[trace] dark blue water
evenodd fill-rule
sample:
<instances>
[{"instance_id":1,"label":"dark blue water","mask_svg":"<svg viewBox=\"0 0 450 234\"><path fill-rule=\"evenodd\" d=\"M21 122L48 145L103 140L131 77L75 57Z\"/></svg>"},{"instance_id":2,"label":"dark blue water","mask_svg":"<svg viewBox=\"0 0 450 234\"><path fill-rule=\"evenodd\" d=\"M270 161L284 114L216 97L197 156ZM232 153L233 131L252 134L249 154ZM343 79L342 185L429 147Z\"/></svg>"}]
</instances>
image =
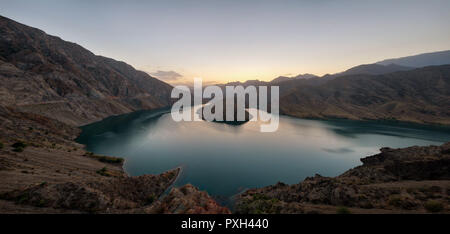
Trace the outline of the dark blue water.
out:
<instances>
[{"instance_id":1,"label":"dark blue water","mask_svg":"<svg viewBox=\"0 0 450 234\"><path fill-rule=\"evenodd\" d=\"M111 117L99 122L82 127L83 132L77 141L87 145L87 150L100 154L119 156L126 159L124 168L130 175L155 174L180 166L184 169L182 174L176 185L190 183L215 196L227 197L248 188L265 186L281 181L287 183L298 183L306 177L318 173L324 176L335 176L351 168L361 164L359 158L378 153L380 147L404 147L416 145L438 145L450 140L450 129L442 127L426 127L418 125L380 122L364 122L343 120L327 121L299 119L281 116L278 131L271 133L263 133L259 131L260 122L249 122L240 126L206 122L174 122L166 109L158 111L142 111L120 116Z\"/></svg>"}]
</instances>

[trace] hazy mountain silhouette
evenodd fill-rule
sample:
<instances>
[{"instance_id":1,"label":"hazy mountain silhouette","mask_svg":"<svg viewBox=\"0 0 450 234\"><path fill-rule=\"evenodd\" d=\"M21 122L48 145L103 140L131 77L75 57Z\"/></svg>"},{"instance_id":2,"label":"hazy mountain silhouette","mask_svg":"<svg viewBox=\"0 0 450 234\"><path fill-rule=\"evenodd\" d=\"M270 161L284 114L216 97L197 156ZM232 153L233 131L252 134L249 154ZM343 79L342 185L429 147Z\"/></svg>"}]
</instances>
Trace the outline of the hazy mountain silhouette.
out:
<instances>
[{"instance_id":1,"label":"hazy mountain silhouette","mask_svg":"<svg viewBox=\"0 0 450 234\"><path fill-rule=\"evenodd\" d=\"M305 73L307 74L300 74L296 76L292 77L282 76L280 76L272 80L271 83L278 83L291 80L304 79L308 79L312 78L317 77L316 75Z\"/></svg>"},{"instance_id":2,"label":"hazy mountain silhouette","mask_svg":"<svg viewBox=\"0 0 450 234\"><path fill-rule=\"evenodd\" d=\"M376 63L382 65L397 64L402 66L413 67L422 67L434 65L441 65L450 64L450 49L445 51L433 52L429 53L425 53L412 56L402 57L401 58L387 59Z\"/></svg>"},{"instance_id":3,"label":"hazy mountain silhouette","mask_svg":"<svg viewBox=\"0 0 450 234\"><path fill-rule=\"evenodd\" d=\"M362 64L364 65L359 65L351 68L343 72L334 74L332 75L337 77L339 76L352 75L359 74L378 75L395 72L398 71L404 71L414 69L413 67L408 67L395 64L382 65L378 64Z\"/></svg>"}]
</instances>

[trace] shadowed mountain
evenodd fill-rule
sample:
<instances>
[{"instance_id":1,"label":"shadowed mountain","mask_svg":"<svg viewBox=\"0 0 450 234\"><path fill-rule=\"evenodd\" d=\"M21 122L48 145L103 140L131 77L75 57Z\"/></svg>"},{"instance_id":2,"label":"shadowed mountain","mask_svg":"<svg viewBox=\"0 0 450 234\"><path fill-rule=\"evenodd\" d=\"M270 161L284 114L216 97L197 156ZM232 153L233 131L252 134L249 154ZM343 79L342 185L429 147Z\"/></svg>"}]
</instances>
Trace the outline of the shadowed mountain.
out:
<instances>
[{"instance_id":1,"label":"shadowed mountain","mask_svg":"<svg viewBox=\"0 0 450 234\"><path fill-rule=\"evenodd\" d=\"M337 118L360 119L373 119L394 120L425 123L431 123L450 124L450 65L427 67L413 70L379 75L352 75L340 77L315 86L306 84L297 86L288 93L280 96L280 112L291 116L313 118Z\"/></svg>"},{"instance_id":2,"label":"shadowed mountain","mask_svg":"<svg viewBox=\"0 0 450 234\"><path fill-rule=\"evenodd\" d=\"M282 82L286 81L302 79L308 79L317 77L316 75L305 73L307 74L300 74L294 77L292 77L280 76L272 80L271 83L273 83L273 84Z\"/></svg>"},{"instance_id":3,"label":"shadowed mountain","mask_svg":"<svg viewBox=\"0 0 450 234\"><path fill-rule=\"evenodd\" d=\"M353 67L343 72L331 75L337 77L341 76L352 75L360 74L377 75L385 74L394 72L399 71L404 71L413 69L415 69L411 67L407 67L394 64L383 65L377 64L363 64L365 65L361 65Z\"/></svg>"},{"instance_id":4,"label":"shadowed mountain","mask_svg":"<svg viewBox=\"0 0 450 234\"><path fill-rule=\"evenodd\" d=\"M99 120L111 115L127 113L141 109L152 109L170 105L170 98L171 86L141 71L136 70L128 64L105 57L98 56L78 45L47 34L41 30L24 25L0 16L0 83L0 105L11 106L20 111L31 112L53 118L72 125L82 125Z\"/></svg>"},{"instance_id":5,"label":"shadowed mountain","mask_svg":"<svg viewBox=\"0 0 450 234\"><path fill-rule=\"evenodd\" d=\"M305 85L317 86L325 83L338 77L344 76L361 74L370 75L378 75L390 73L400 71L405 71L415 69L411 67L407 67L394 64L385 65L375 64L365 64L353 67L343 72L338 73L334 74L328 74L321 77L316 76L308 73L299 75L294 77L289 77L281 76L276 78L269 82L256 80L248 80L244 82L231 82L224 84L219 85L222 89L226 86L236 86L240 85L246 87L250 85L259 86L271 86L275 85L280 87L280 96L284 96L294 89L295 87Z\"/></svg>"},{"instance_id":6,"label":"shadowed mountain","mask_svg":"<svg viewBox=\"0 0 450 234\"><path fill-rule=\"evenodd\" d=\"M376 63L382 65L397 64L402 66L413 67L422 67L436 65L441 65L450 64L450 50L446 50L448 51L443 51L427 53L417 55L398 58L384 60L379 62Z\"/></svg>"}]
</instances>

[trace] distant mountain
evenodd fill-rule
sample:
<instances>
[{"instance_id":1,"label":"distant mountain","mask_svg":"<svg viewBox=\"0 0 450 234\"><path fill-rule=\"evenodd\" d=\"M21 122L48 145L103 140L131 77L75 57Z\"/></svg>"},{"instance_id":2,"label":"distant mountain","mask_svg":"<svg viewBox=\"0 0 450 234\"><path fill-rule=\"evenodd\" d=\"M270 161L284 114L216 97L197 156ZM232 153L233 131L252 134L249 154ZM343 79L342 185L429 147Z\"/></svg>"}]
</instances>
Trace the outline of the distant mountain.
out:
<instances>
[{"instance_id":1,"label":"distant mountain","mask_svg":"<svg viewBox=\"0 0 450 234\"><path fill-rule=\"evenodd\" d=\"M271 81L249 80L242 82L236 81L238 82L231 82L224 84L218 84L217 86L221 87L224 92L226 86L241 86L246 87L252 85L257 87L260 86L279 86L280 94L281 95L287 92L296 86L302 84L308 84L313 85L317 83L322 83L322 81L327 80L311 74L301 74L294 77L289 77L281 76L276 78ZM270 88L269 91L270 94Z\"/></svg>"},{"instance_id":2,"label":"distant mountain","mask_svg":"<svg viewBox=\"0 0 450 234\"><path fill-rule=\"evenodd\" d=\"M229 82L225 84L219 84L219 86L242 86L246 87L251 85L258 86L262 85L266 85L270 82L268 82L257 80L248 80L244 82L237 81L233 82Z\"/></svg>"},{"instance_id":3,"label":"distant mountain","mask_svg":"<svg viewBox=\"0 0 450 234\"><path fill-rule=\"evenodd\" d=\"M171 86L141 71L136 70L128 64L105 57L98 56L78 45L47 34L41 30L24 25L0 16L0 105L13 107L20 111L31 112L53 118L72 125L81 125L96 121L111 115L126 113L141 109L151 109L171 105L170 97Z\"/></svg>"},{"instance_id":4,"label":"distant mountain","mask_svg":"<svg viewBox=\"0 0 450 234\"><path fill-rule=\"evenodd\" d=\"M371 75L378 75L390 73L400 71L405 71L415 69L411 67L407 67L394 64L385 65L375 64L366 64L353 67L343 72L332 74L328 74L321 77L311 74L302 74L292 77L280 76L276 78L269 82L256 80L250 80L243 82L231 82L224 84L218 85L222 87L227 86L236 86L241 85L245 87L250 85L259 86L267 86L276 85L280 87L280 95L284 94L294 88L298 85L310 85L314 86L323 84L338 77L352 75L360 74Z\"/></svg>"},{"instance_id":5,"label":"distant mountain","mask_svg":"<svg viewBox=\"0 0 450 234\"><path fill-rule=\"evenodd\" d=\"M336 77L341 76L360 74L377 75L378 75L390 73L398 71L404 71L413 69L415 68L403 66L395 64L382 65L378 64L362 64L364 65L359 65L351 68L343 72L334 74L332 75Z\"/></svg>"},{"instance_id":6,"label":"distant mountain","mask_svg":"<svg viewBox=\"0 0 450 234\"><path fill-rule=\"evenodd\" d=\"M222 87L226 86L238 86L240 85L246 87L250 85L258 86L265 85L267 86L281 83L287 81L301 80L305 80L318 77L314 75L305 73L307 74L300 74L294 77L280 76L270 81L250 80L243 82L238 81L234 82L229 82L225 84L219 84L217 85Z\"/></svg>"},{"instance_id":7,"label":"distant mountain","mask_svg":"<svg viewBox=\"0 0 450 234\"><path fill-rule=\"evenodd\" d=\"M291 80L304 79L308 79L312 78L317 77L316 75L305 73L307 74L300 74L294 77L292 77L280 76L272 80L271 83L278 83Z\"/></svg>"},{"instance_id":8,"label":"distant mountain","mask_svg":"<svg viewBox=\"0 0 450 234\"><path fill-rule=\"evenodd\" d=\"M226 85L241 85L245 86L252 85L279 86L280 102L280 113L297 117L308 118L325 118L372 119L395 120L421 123L450 124L450 91L450 65L435 66L416 68L392 63L382 64L374 64L366 64L353 67L343 72L305 79L299 79L284 77L279 77L270 82L257 81L235 82Z\"/></svg>"},{"instance_id":9,"label":"distant mountain","mask_svg":"<svg viewBox=\"0 0 450 234\"><path fill-rule=\"evenodd\" d=\"M382 65L397 64L402 66L413 67L422 67L436 65L441 65L450 64L450 50L446 50L448 51L443 51L427 53L404 57L392 59L387 59L376 63Z\"/></svg>"},{"instance_id":10,"label":"distant mountain","mask_svg":"<svg viewBox=\"0 0 450 234\"><path fill-rule=\"evenodd\" d=\"M450 64L440 66L433 66L411 70L380 75L351 75L338 77L318 85L300 84L291 89L288 93L284 93L280 99L280 112L291 116L311 118L337 118L360 119L373 119L394 120L424 123L450 124Z\"/></svg>"}]
</instances>

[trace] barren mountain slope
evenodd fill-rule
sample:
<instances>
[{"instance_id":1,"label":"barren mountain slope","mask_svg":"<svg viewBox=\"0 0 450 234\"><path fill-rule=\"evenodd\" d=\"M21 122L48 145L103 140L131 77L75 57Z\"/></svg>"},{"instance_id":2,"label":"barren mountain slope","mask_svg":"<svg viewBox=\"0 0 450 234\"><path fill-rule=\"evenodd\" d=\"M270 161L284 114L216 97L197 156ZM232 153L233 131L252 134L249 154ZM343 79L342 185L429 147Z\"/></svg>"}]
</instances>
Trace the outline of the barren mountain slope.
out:
<instances>
[{"instance_id":1,"label":"barren mountain slope","mask_svg":"<svg viewBox=\"0 0 450 234\"><path fill-rule=\"evenodd\" d=\"M111 115L125 113L141 109L151 109L170 105L170 98L171 86L150 76L142 71L138 71L126 63L95 55L77 44L65 41L57 37L48 35L41 30L26 26L9 19L0 16L0 105L11 106L23 111L36 113L53 118L72 125L81 125L96 121Z\"/></svg>"}]
</instances>

